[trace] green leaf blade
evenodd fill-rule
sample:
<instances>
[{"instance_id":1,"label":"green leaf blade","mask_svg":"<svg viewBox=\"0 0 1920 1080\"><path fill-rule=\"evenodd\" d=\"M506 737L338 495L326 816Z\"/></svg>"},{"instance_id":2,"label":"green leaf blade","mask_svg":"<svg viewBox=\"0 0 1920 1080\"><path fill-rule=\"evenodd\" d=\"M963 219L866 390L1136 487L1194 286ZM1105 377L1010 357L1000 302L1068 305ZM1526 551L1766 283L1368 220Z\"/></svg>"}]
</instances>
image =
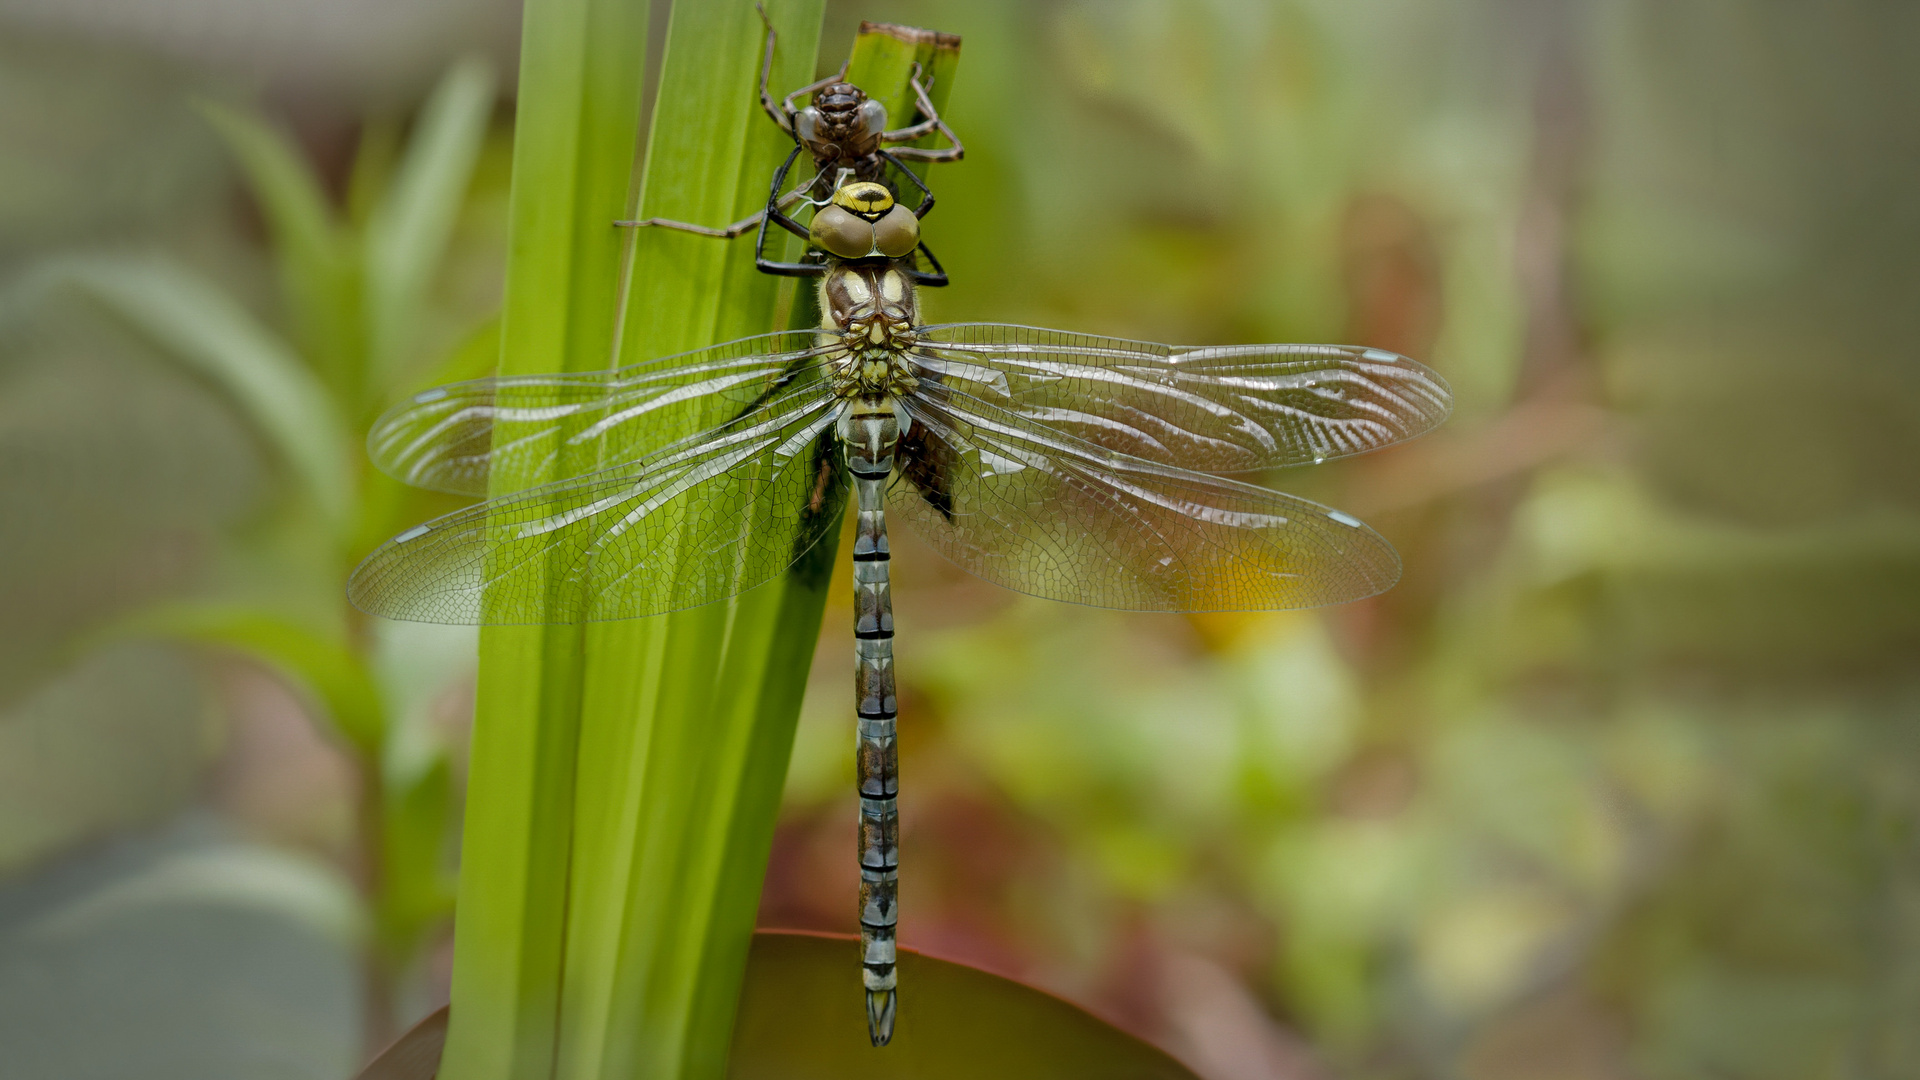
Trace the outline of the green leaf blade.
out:
<instances>
[{"instance_id":1,"label":"green leaf blade","mask_svg":"<svg viewBox=\"0 0 1920 1080\"><path fill-rule=\"evenodd\" d=\"M582 805L597 809L582 821L575 864L571 1000L583 1003L568 1034L561 1076L586 1078L615 1075L720 1076L786 760L782 749L770 781L762 756L780 740L755 737L756 712L734 706L758 699L757 683L726 665L762 631L784 595L777 581L734 600L655 619L587 627L582 726ZM737 219L764 205L768 178L792 142L761 113L756 96L764 29L750 5L676 5L669 28L637 213L715 225ZM649 228L636 233L619 354L626 364L772 329L787 283L762 275L752 266L750 237L728 242ZM819 0L768 4L779 38L773 79L776 86L810 81L822 10ZM759 809L740 836L743 800Z\"/></svg>"}]
</instances>

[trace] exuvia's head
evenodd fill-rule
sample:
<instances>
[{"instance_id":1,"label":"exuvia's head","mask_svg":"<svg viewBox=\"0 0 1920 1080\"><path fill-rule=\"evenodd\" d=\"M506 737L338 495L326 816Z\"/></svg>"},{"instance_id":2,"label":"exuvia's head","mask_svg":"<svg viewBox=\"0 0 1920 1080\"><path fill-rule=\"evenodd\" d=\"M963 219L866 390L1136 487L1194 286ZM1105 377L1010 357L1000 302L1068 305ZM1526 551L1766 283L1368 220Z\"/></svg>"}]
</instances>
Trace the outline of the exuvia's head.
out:
<instances>
[{"instance_id":1,"label":"exuvia's head","mask_svg":"<svg viewBox=\"0 0 1920 1080\"><path fill-rule=\"evenodd\" d=\"M828 85L815 93L812 104L798 111L794 117L795 134L817 158L841 158L862 157L878 149L880 136L887 127L887 111L880 102L870 99L855 85L843 82Z\"/></svg>"},{"instance_id":2,"label":"exuvia's head","mask_svg":"<svg viewBox=\"0 0 1920 1080\"><path fill-rule=\"evenodd\" d=\"M820 208L812 220L809 236L810 243L835 257L848 260L901 258L912 253L919 243L918 220L910 210L896 202L884 184L868 181L856 181L842 186L835 191L828 205Z\"/></svg>"}]
</instances>

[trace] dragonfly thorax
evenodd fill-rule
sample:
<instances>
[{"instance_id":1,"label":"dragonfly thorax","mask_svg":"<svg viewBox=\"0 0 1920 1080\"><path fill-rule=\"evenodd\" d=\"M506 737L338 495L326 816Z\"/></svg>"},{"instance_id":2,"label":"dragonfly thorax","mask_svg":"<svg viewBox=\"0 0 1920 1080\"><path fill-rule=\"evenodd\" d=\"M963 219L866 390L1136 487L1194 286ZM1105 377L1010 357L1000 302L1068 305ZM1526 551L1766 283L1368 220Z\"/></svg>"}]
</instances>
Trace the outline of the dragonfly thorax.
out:
<instances>
[{"instance_id":1,"label":"dragonfly thorax","mask_svg":"<svg viewBox=\"0 0 1920 1080\"><path fill-rule=\"evenodd\" d=\"M876 344L897 340L903 348L913 337L912 329L918 314L914 287L904 271L891 263L836 264L823 278L819 294L823 328L867 339Z\"/></svg>"},{"instance_id":2,"label":"dragonfly thorax","mask_svg":"<svg viewBox=\"0 0 1920 1080\"><path fill-rule=\"evenodd\" d=\"M914 324L917 313L913 286L902 270L891 264L838 264L822 279L821 294L823 329L838 334L842 348L827 362L843 395L888 395L910 391L917 381L900 358L917 340Z\"/></svg>"}]
</instances>

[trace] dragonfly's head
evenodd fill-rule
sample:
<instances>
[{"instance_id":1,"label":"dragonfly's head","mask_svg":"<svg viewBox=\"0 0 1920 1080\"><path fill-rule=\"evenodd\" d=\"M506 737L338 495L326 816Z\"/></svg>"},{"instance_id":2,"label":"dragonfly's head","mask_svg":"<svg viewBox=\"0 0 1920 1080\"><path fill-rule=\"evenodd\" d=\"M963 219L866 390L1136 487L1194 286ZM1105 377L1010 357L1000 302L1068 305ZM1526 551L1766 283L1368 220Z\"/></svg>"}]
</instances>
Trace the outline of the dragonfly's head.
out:
<instances>
[{"instance_id":1,"label":"dragonfly's head","mask_svg":"<svg viewBox=\"0 0 1920 1080\"><path fill-rule=\"evenodd\" d=\"M887 112L884 105L867 97L863 91L851 83L840 82L828 85L815 93L812 104L794 115L794 133L818 162L863 157L879 149L879 140L887 125Z\"/></svg>"},{"instance_id":2,"label":"dragonfly's head","mask_svg":"<svg viewBox=\"0 0 1920 1080\"><path fill-rule=\"evenodd\" d=\"M912 253L919 243L918 219L911 210L897 203L885 185L870 181L857 181L840 186L834 193L830 202L814 215L808 238L813 245L841 260L899 259Z\"/></svg>"}]
</instances>

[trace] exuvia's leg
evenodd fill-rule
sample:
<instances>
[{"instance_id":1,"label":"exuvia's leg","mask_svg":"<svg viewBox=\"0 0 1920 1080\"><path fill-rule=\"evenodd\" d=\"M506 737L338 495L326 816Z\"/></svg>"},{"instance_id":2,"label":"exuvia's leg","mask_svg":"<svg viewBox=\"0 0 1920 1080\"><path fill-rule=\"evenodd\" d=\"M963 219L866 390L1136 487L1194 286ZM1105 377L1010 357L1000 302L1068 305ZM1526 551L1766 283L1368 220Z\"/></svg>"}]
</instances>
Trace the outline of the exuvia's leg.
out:
<instances>
[{"instance_id":1,"label":"exuvia's leg","mask_svg":"<svg viewBox=\"0 0 1920 1080\"><path fill-rule=\"evenodd\" d=\"M652 218L641 220L618 220L613 223L617 226L635 228L658 227L716 238L731 239L743 235L758 225L766 213L764 208L749 217L724 227L716 228L662 218Z\"/></svg>"},{"instance_id":2,"label":"exuvia's leg","mask_svg":"<svg viewBox=\"0 0 1920 1080\"><path fill-rule=\"evenodd\" d=\"M883 133L881 137L882 144L894 144L914 141L937 131L949 144L948 148L939 149L897 146L893 152L903 158L929 162L954 162L964 159L964 146L938 113L920 80L920 68L916 62L909 80L914 93L918 110L927 119L909 127Z\"/></svg>"},{"instance_id":3,"label":"exuvia's leg","mask_svg":"<svg viewBox=\"0 0 1920 1080\"><path fill-rule=\"evenodd\" d=\"M791 110L783 111L770 94L769 82L776 41L776 34L762 4L756 2L756 7L767 33L762 68L759 83L759 97L763 108L773 121L789 134L793 132Z\"/></svg>"},{"instance_id":4,"label":"exuvia's leg","mask_svg":"<svg viewBox=\"0 0 1920 1080\"><path fill-rule=\"evenodd\" d=\"M724 227L714 228L657 217L641 220L617 220L613 224L620 227L659 227L717 238L733 239L757 227L767 212L763 209L746 218ZM806 189L804 187L795 189L782 196L777 205L782 211L800 203Z\"/></svg>"}]
</instances>

